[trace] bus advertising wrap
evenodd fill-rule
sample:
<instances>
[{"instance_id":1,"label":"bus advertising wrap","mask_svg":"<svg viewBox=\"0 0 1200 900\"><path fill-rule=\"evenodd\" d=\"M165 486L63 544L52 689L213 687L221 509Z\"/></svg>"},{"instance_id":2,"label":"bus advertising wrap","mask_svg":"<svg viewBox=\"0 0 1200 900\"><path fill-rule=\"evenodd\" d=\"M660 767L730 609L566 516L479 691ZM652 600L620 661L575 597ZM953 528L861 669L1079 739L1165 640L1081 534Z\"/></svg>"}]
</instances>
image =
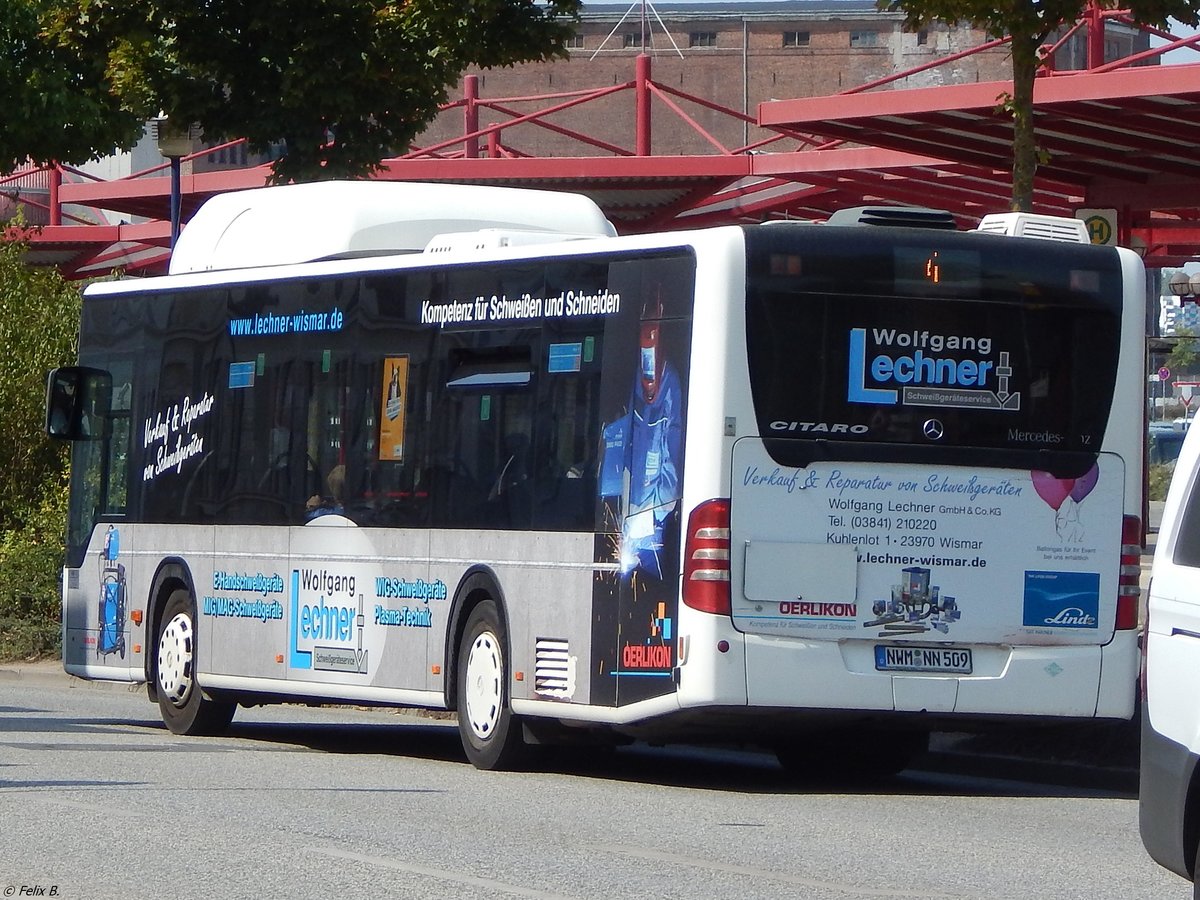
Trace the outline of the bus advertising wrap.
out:
<instances>
[{"instance_id":1,"label":"bus advertising wrap","mask_svg":"<svg viewBox=\"0 0 1200 900\"><path fill-rule=\"evenodd\" d=\"M757 440L743 440L735 448L732 525L743 568L742 591L734 591L734 617L744 631L826 638L916 639L925 642L1103 643L1111 635L1118 573L1111 563L1119 557L1124 467L1119 457L1100 453L1094 467L1078 478L1056 478L1047 472L826 461L795 470L775 463ZM822 560L844 571L815 579L790 559ZM768 553L764 547L782 544L789 552ZM784 570L770 573L755 570L756 565Z\"/></svg>"}]
</instances>

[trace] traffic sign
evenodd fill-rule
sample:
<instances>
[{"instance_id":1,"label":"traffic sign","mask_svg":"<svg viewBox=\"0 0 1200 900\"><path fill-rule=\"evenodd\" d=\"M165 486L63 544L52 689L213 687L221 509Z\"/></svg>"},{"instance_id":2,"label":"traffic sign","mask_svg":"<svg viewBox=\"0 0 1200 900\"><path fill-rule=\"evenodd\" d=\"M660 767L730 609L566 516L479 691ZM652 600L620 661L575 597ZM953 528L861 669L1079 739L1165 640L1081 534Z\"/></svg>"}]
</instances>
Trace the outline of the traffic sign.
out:
<instances>
[{"instance_id":1,"label":"traffic sign","mask_svg":"<svg viewBox=\"0 0 1200 900\"><path fill-rule=\"evenodd\" d=\"M1085 222L1091 243L1096 244L1111 246L1116 244L1117 230L1117 210L1101 208L1080 208L1075 211L1075 217Z\"/></svg>"}]
</instances>

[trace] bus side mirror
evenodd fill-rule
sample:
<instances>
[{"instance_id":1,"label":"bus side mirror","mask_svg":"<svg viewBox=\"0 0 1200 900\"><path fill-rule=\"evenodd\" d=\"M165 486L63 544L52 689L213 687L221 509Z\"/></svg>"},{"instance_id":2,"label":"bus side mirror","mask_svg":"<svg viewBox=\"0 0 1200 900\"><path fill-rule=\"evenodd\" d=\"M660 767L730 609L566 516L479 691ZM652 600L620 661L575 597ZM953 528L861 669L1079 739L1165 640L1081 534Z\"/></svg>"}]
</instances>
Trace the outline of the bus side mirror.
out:
<instances>
[{"instance_id":1,"label":"bus side mirror","mask_svg":"<svg viewBox=\"0 0 1200 900\"><path fill-rule=\"evenodd\" d=\"M50 437L72 441L87 440L99 440L107 437L112 398L112 380L109 372L95 368L72 366L56 368L49 373L47 384L46 415L45 429Z\"/></svg>"}]
</instances>

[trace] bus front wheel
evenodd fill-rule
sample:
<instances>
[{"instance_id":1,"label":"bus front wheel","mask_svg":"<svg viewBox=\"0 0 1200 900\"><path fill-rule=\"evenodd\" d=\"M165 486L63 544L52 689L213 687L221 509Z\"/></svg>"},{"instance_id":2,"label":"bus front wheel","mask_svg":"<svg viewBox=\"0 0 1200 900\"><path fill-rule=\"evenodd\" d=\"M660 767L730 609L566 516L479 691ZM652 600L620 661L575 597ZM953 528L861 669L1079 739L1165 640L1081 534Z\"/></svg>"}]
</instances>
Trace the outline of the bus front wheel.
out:
<instances>
[{"instance_id":1,"label":"bus front wheel","mask_svg":"<svg viewBox=\"0 0 1200 900\"><path fill-rule=\"evenodd\" d=\"M156 689L161 715L171 733L187 735L214 734L224 731L231 721L236 708L235 703L204 698L196 679L195 638L196 606L186 589L177 589L170 595L160 619L155 670Z\"/></svg>"},{"instance_id":2,"label":"bus front wheel","mask_svg":"<svg viewBox=\"0 0 1200 900\"><path fill-rule=\"evenodd\" d=\"M460 737L469 761L479 769L498 770L517 768L525 759L528 749L524 742L520 722L512 713L509 704L507 649L503 624L495 603L489 598L471 609L459 646L457 661L457 708Z\"/></svg>"}]
</instances>

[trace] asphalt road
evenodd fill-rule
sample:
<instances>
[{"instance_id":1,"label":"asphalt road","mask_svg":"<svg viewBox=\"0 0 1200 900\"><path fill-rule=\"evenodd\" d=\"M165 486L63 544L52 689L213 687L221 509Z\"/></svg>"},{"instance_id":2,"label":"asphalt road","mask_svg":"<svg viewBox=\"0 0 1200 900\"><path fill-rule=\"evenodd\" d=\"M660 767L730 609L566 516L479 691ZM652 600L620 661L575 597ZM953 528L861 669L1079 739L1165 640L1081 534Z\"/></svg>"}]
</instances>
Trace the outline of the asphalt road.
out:
<instances>
[{"instance_id":1,"label":"asphalt road","mask_svg":"<svg viewBox=\"0 0 1200 900\"><path fill-rule=\"evenodd\" d=\"M451 724L378 710L283 707L240 711L228 737L182 738L167 733L141 691L68 679L46 666L20 672L0 666L0 895L51 896L124 900L131 898L535 897L1074 898L1128 900L1190 897L1190 885L1148 860L1137 833L1136 796L1115 772L1065 765L1007 770L999 757L973 755L951 745L887 785L847 787L789 783L771 757L752 752L634 747L608 754L560 757L539 773L486 773L467 765Z\"/></svg>"},{"instance_id":2,"label":"asphalt road","mask_svg":"<svg viewBox=\"0 0 1200 900\"><path fill-rule=\"evenodd\" d=\"M466 765L453 724L389 711L292 707L240 710L229 737L181 739L166 732L141 689L70 679L57 661L0 666L0 895L88 898L333 897L563 897L1048 898L1189 898L1191 886L1148 860L1137 833L1135 730L1035 731L986 736L934 735L934 751L890 784L847 789L788 783L771 756L751 752L633 746L608 755L559 757L542 773L482 773Z\"/></svg>"}]
</instances>

